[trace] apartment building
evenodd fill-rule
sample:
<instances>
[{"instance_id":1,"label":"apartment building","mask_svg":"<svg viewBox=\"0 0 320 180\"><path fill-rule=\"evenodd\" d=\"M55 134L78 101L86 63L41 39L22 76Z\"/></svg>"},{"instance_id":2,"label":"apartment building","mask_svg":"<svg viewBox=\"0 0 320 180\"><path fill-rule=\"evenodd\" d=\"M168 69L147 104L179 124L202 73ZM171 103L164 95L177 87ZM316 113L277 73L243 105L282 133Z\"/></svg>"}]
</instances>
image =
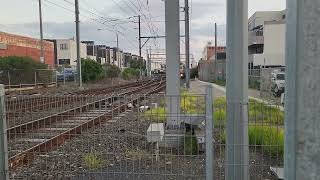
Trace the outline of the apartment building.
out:
<instances>
[{"instance_id":1,"label":"apartment building","mask_svg":"<svg viewBox=\"0 0 320 180\"><path fill-rule=\"evenodd\" d=\"M278 67L285 66L285 38L286 26L285 22L286 16L286 11L284 10L282 11L274 11L256 12L249 18L248 23L248 32L249 68L272 67Z\"/></svg>"},{"instance_id":2,"label":"apartment building","mask_svg":"<svg viewBox=\"0 0 320 180\"><path fill-rule=\"evenodd\" d=\"M81 41L81 43L86 44L87 50L87 58L92 60L97 61L96 52L95 45L94 41Z\"/></svg>"},{"instance_id":3,"label":"apartment building","mask_svg":"<svg viewBox=\"0 0 320 180\"><path fill-rule=\"evenodd\" d=\"M67 65L76 66L77 64L77 51L76 40L74 39L50 39L47 41L50 41L54 43L55 63L55 65L59 66L60 65ZM82 43L80 43L80 57L83 58L87 58L87 48L86 44Z\"/></svg>"}]
</instances>

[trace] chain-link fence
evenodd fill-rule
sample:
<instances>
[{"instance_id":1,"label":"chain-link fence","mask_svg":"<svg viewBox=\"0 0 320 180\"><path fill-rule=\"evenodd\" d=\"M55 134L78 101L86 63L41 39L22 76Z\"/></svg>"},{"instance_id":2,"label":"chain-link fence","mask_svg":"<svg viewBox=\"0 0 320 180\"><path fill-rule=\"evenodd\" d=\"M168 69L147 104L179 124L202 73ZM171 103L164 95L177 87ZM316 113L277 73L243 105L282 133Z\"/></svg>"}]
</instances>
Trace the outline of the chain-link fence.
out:
<instances>
[{"instance_id":1,"label":"chain-link fence","mask_svg":"<svg viewBox=\"0 0 320 180\"><path fill-rule=\"evenodd\" d=\"M248 72L248 84L249 88L253 89L260 90L261 80L261 69L249 69Z\"/></svg>"},{"instance_id":2,"label":"chain-link fence","mask_svg":"<svg viewBox=\"0 0 320 180\"><path fill-rule=\"evenodd\" d=\"M176 97L169 97L161 94L153 95L142 95L71 96L17 96L7 99L7 127L9 162L9 173L11 179L205 179L205 126L204 122L206 118L205 95L186 95L179 97L181 105L180 112L169 114L166 110L167 105ZM174 119L182 122L177 129L166 129L166 119Z\"/></svg>"},{"instance_id":3,"label":"chain-link fence","mask_svg":"<svg viewBox=\"0 0 320 180\"><path fill-rule=\"evenodd\" d=\"M16 96L7 96L5 108L2 112L2 122L6 122L4 127L6 134L0 133L7 141L8 150L0 149L1 157L8 151L8 174L11 179L198 179L212 179L223 180L228 174L227 170L247 169L248 175L251 179L277 179L271 169L283 166L284 126L284 114L280 107L255 100L250 100L248 104L239 105L248 116L248 122L240 122L233 133L228 130L227 115L227 103L225 97L217 98L212 102L211 88L207 89L206 95L194 95L184 92L179 97L160 94L143 94L145 89L138 90L140 94L124 95L136 88L132 88L107 95L86 95L76 96L72 95ZM236 149L248 155L248 161L243 160L236 164L227 156L227 147ZM247 144L230 143L230 137L238 137L239 129L247 129L247 133L242 137L247 139ZM179 126L169 129L168 120L174 120L179 121ZM178 105L174 99L179 99L180 104L177 112L168 111L167 107L173 107ZM238 121L237 116L233 116L232 121Z\"/></svg>"},{"instance_id":4,"label":"chain-link fence","mask_svg":"<svg viewBox=\"0 0 320 180\"><path fill-rule=\"evenodd\" d=\"M47 69L26 70L14 69L16 70L1 70L0 73L0 84L4 84L7 90L26 89L30 88L41 87L54 86L56 83L56 71Z\"/></svg>"}]
</instances>

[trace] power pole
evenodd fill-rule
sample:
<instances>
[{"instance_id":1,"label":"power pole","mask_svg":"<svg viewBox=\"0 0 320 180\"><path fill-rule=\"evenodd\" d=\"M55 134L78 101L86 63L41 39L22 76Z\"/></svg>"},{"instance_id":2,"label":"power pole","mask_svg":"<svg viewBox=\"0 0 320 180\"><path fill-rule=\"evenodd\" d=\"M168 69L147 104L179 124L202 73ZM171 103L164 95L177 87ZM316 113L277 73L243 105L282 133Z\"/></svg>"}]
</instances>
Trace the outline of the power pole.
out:
<instances>
[{"instance_id":1,"label":"power pole","mask_svg":"<svg viewBox=\"0 0 320 180\"><path fill-rule=\"evenodd\" d=\"M185 70L186 76L186 86L189 90L190 86L190 54L190 48L189 39L190 41L189 34L189 4L189 0L185 0L185 42L186 60L186 66Z\"/></svg>"},{"instance_id":2,"label":"power pole","mask_svg":"<svg viewBox=\"0 0 320 180\"><path fill-rule=\"evenodd\" d=\"M79 4L78 0L75 0L75 10L76 22L75 20L76 24L76 36L77 52L77 69L78 73L79 87L80 89L84 88L82 86L82 80L81 65L80 48L80 33L79 22L80 24L79 17Z\"/></svg>"},{"instance_id":3,"label":"power pole","mask_svg":"<svg viewBox=\"0 0 320 180\"><path fill-rule=\"evenodd\" d=\"M215 60L217 60L217 23L215 23Z\"/></svg>"},{"instance_id":4,"label":"power pole","mask_svg":"<svg viewBox=\"0 0 320 180\"><path fill-rule=\"evenodd\" d=\"M179 127L180 123L179 119L180 109L180 77L179 73L180 53L180 31L179 18L180 11L179 0L165 0L165 22L166 44L166 94L167 96L166 101L168 111L167 122L167 128L171 128L175 129L175 128Z\"/></svg>"},{"instance_id":5,"label":"power pole","mask_svg":"<svg viewBox=\"0 0 320 180\"><path fill-rule=\"evenodd\" d=\"M217 80L217 23L215 23L215 54L214 69L214 79Z\"/></svg>"},{"instance_id":6,"label":"power pole","mask_svg":"<svg viewBox=\"0 0 320 180\"><path fill-rule=\"evenodd\" d=\"M118 32L116 35L117 47L118 50L119 48L119 43Z\"/></svg>"},{"instance_id":7,"label":"power pole","mask_svg":"<svg viewBox=\"0 0 320 180\"><path fill-rule=\"evenodd\" d=\"M136 16L138 17L138 22L139 26L138 24L139 28L138 27L139 31L139 56L141 57L142 56L142 52L140 51L142 51L141 38L141 16L140 15Z\"/></svg>"},{"instance_id":8,"label":"power pole","mask_svg":"<svg viewBox=\"0 0 320 180\"><path fill-rule=\"evenodd\" d=\"M37 1L39 2L39 11L40 27L40 61L41 63L45 63L44 57L44 53L43 40L43 32L42 17L42 11L41 0Z\"/></svg>"}]
</instances>

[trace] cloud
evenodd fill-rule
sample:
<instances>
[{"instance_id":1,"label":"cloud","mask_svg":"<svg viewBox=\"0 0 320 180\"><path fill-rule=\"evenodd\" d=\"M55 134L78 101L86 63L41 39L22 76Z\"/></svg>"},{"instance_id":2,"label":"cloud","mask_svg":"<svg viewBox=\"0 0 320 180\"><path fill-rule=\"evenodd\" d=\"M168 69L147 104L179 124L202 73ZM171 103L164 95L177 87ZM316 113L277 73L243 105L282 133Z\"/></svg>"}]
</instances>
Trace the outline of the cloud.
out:
<instances>
[{"instance_id":1,"label":"cloud","mask_svg":"<svg viewBox=\"0 0 320 180\"><path fill-rule=\"evenodd\" d=\"M91 18L103 20L115 18L128 23L115 26L119 31L120 49L134 53L138 53L137 27L136 18L127 19L141 13L142 27L142 35L155 35L154 30L159 35L165 35L164 16L164 1L154 0L142 1L142 4L135 4L135 6L128 1L121 1L117 0L113 1L91 0L86 5L84 0L80 5L80 14L87 16L81 18L81 40L93 40L98 44L105 44L111 46L115 46L115 42L109 42L115 40L115 33L107 31L97 31L98 28L112 28L109 22L107 26L92 21ZM225 45L226 39L226 1L216 0L190 0L190 4L191 22L190 26L191 38L190 42L191 50L197 61L201 56L201 52L208 41L214 41L214 22L218 22L218 45ZM36 6L23 2L23 8L16 6L17 3L21 3L20 0L12 0L16 3L4 3L7 8L0 8L0 10L18 10L21 8L21 14L11 16L9 21L5 18L0 19L0 31L4 31L39 38L39 28L37 15ZM66 12L60 8L45 3L44 26L44 38L71 38L75 36L75 25L73 21L74 13ZM279 10L285 8L285 0L268 0L261 1L253 0L249 0L249 15L253 12L259 10ZM158 39L156 44L153 39L147 43L145 47L153 46L158 43L159 48L163 49L165 44L163 39ZM24 15L30 11L34 16L24 21L22 14L26 17L32 16L30 14ZM181 34L184 34L184 29L183 22L181 22ZM89 10L100 16L100 17L84 11ZM181 8L181 19L185 19L183 13ZM184 0L180 0L180 6L183 6ZM182 51L184 50L184 44L181 43ZM149 18L151 15L152 17L151 22ZM12 21L12 25L7 23Z\"/></svg>"}]
</instances>

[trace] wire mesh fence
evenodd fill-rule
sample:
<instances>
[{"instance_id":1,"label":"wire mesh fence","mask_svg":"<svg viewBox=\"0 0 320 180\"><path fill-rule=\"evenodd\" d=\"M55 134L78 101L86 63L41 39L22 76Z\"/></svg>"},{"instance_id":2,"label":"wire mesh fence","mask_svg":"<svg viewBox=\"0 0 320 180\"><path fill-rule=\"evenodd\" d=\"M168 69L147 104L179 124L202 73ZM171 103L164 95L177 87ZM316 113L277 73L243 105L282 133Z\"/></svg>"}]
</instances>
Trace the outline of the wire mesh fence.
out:
<instances>
[{"instance_id":1,"label":"wire mesh fence","mask_svg":"<svg viewBox=\"0 0 320 180\"><path fill-rule=\"evenodd\" d=\"M17 96L13 99L7 99L8 148L9 156L10 178L15 179L149 179L205 179L205 158L203 142L201 148L197 142L203 141L204 135L200 130L204 127L203 122L205 118L204 95L181 97L181 112L174 114L168 114L165 109L168 97L160 94L156 95L106 96L39 96L35 97ZM166 121L169 116L181 120L181 127L174 130L169 130L165 128ZM183 122L197 121L195 125Z\"/></svg>"},{"instance_id":2,"label":"wire mesh fence","mask_svg":"<svg viewBox=\"0 0 320 180\"><path fill-rule=\"evenodd\" d=\"M1 70L0 73L0 84L4 84L6 89L11 90L27 88L33 87L44 87L57 84L56 83L56 71L48 69L25 70L20 69L16 69L12 70Z\"/></svg>"},{"instance_id":3,"label":"wire mesh fence","mask_svg":"<svg viewBox=\"0 0 320 180\"><path fill-rule=\"evenodd\" d=\"M237 130L231 133L227 131L228 126L227 119L227 104L225 98L219 98L214 101L214 141L215 139L214 148L215 152L214 156L215 160L215 179L225 179L226 175L226 171L228 168L237 171L243 169L247 169L248 177L255 180L270 179L278 179L276 171L283 167L284 143L284 114L280 105L274 104L269 104L265 102L250 99L248 104L239 105L240 109L247 108L248 110L248 122L239 122L240 126L233 128ZM226 150L227 145L230 149L234 149L237 151L241 151L242 154L237 157L244 158L246 153L248 156L248 161L241 159L243 160L228 158L227 159ZM229 143L227 137L230 136L235 139L242 135L240 129L246 129L245 137L248 141L248 144ZM227 176L232 180L240 179L240 177L233 177ZM233 117L234 121L239 121L241 118Z\"/></svg>"},{"instance_id":4,"label":"wire mesh fence","mask_svg":"<svg viewBox=\"0 0 320 180\"><path fill-rule=\"evenodd\" d=\"M226 178L226 169L231 166L240 168L247 167L251 179L277 179L269 167L283 167L283 158L284 114L279 106L251 99L246 106L248 110L248 123L239 123L248 129L248 144L228 144L227 137L231 135L227 131L227 103L225 97L217 98L213 101L206 95L196 95L183 91L181 96L167 96L163 94L117 95L79 95L11 96L6 96L6 119L8 147L8 163L10 179L208 179L208 173L214 174L214 179L221 180ZM250 161L237 164L229 163L226 154L226 146L237 147L248 151ZM210 117L213 117L213 136L207 135ZM179 126L173 129L167 126L169 120L179 120ZM167 111L169 106L179 106L177 112ZM208 169L211 152L213 168ZM179 99L179 104L172 104L175 100Z\"/></svg>"}]
</instances>

